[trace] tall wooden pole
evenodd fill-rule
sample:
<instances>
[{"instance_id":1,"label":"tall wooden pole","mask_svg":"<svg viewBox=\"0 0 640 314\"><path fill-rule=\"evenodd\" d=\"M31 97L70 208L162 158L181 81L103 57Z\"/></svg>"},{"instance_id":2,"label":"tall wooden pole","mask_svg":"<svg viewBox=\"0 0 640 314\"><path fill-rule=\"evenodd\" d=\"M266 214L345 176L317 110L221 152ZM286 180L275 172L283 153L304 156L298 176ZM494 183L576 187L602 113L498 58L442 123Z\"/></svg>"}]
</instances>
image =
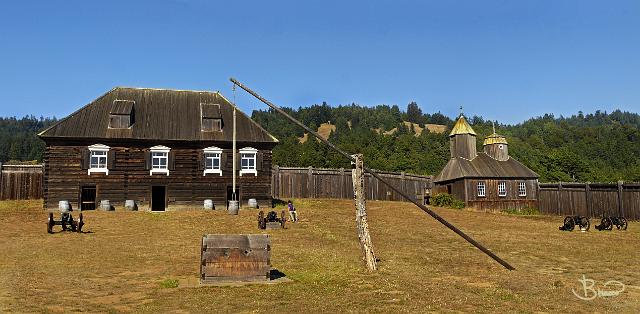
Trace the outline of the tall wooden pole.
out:
<instances>
[{"instance_id":1,"label":"tall wooden pole","mask_svg":"<svg viewBox=\"0 0 640 314\"><path fill-rule=\"evenodd\" d=\"M352 172L354 195L356 214L356 224L361 247L367 267L371 271L377 270L377 263L373 248L373 246L369 232L366 208L366 191L364 181L363 154L356 154L351 156L356 160L353 163L355 166Z\"/></svg>"}]
</instances>

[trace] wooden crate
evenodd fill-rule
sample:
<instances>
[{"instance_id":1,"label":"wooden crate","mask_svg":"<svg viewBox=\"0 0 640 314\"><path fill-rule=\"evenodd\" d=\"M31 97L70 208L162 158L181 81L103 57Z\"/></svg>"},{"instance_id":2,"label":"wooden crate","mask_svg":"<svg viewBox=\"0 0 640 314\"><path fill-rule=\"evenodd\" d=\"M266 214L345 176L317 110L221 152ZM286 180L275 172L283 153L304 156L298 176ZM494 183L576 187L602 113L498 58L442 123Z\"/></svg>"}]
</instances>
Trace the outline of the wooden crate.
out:
<instances>
[{"instance_id":1,"label":"wooden crate","mask_svg":"<svg viewBox=\"0 0 640 314\"><path fill-rule=\"evenodd\" d=\"M269 235L264 234L254 234L250 235L244 234L235 235L223 234L210 234L203 236L202 240L200 272L200 277L201 283L214 283L234 281L269 281L271 268L270 257L271 251Z\"/></svg>"}]
</instances>

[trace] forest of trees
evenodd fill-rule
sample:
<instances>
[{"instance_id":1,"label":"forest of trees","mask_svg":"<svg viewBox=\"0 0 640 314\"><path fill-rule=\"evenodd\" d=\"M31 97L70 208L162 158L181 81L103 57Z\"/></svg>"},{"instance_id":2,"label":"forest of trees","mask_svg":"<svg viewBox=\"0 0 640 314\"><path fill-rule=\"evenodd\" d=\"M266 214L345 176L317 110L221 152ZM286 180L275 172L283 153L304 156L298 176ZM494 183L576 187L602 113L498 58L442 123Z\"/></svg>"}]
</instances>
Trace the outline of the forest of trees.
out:
<instances>
[{"instance_id":1,"label":"forest of trees","mask_svg":"<svg viewBox=\"0 0 640 314\"><path fill-rule=\"evenodd\" d=\"M510 146L509 151L512 156L540 174L542 182L563 181L593 182L640 181L640 114L618 111L609 113L597 111L589 114L579 113L570 117L557 117L550 115L533 118L516 125L507 125L496 123L497 132L507 137ZM431 133L426 129L417 137L414 128L405 126L404 121L413 122L422 127L426 124L444 124L450 129L455 121L440 113L423 113L419 106L412 101L404 111L397 106L382 105L373 107L360 106L355 104L333 107L325 103L297 109L285 108L287 112L315 130L323 123L332 123L337 127L328 139L348 152L364 154L366 164L371 168L382 170L434 175L442 169L450 157L448 133ZM305 132L274 112L261 110L252 112L252 118L280 140L273 152L274 163L283 166L308 166L332 168L351 167L348 161L315 140L300 143L299 139ZM35 135L55 122L55 118L27 116L23 118L0 118L0 162L41 160L45 144ZM482 139L492 132L492 122L476 115L467 119L478 134L478 150L482 151ZM382 133L395 128L397 132L387 135Z\"/></svg>"},{"instance_id":2,"label":"forest of trees","mask_svg":"<svg viewBox=\"0 0 640 314\"><path fill-rule=\"evenodd\" d=\"M0 162L15 161L40 161L45 147L44 142L37 137L37 133L53 124L57 120L54 118L37 118L34 116L27 116L20 119L14 117L4 118L0 118Z\"/></svg>"},{"instance_id":3,"label":"forest of trees","mask_svg":"<svg viewBox=\"0 0 640 314\"><path fill-rule=\"evenodd\" d=\"M506 125L495 122L497 132L508 137L511 155L538 173L542 182L562 181L593 182L640 181L640 114L618 111L609 113L598 111L591 114L579 113L570 117L555 117L549 114L531 119L517 125ZM287 107L286 111L312 128L328 122L336 125L336 130L329 136L331 141L346 151L363 153L368 166L375 169L435 175L442 169L450 157L448 137L448 132L440 134L432 133L425 129L420 136L415 136L414 130L405 126L402 121L410 121L422 126L427 123L447 125L450 131L454 121L440 113L424 114L416 103L410 103L404 112L397 106L384 106L369 107L354 105L332 107L325 103L295 110ZM253 111L252 118L277 137L281 143L274 150L274 163L283 166L308 166L333 168L350 167L348 162L316 141L311 140L301 144L297 138L303 136L303 130L290 123L276 113L269 111ZM482 151L482 140L492 132L492 122L476 115L468 119L478 134L478 151ZM375 129L389 130L399 128L394 134L385 135Z\"/></svg>"}]
</instances>

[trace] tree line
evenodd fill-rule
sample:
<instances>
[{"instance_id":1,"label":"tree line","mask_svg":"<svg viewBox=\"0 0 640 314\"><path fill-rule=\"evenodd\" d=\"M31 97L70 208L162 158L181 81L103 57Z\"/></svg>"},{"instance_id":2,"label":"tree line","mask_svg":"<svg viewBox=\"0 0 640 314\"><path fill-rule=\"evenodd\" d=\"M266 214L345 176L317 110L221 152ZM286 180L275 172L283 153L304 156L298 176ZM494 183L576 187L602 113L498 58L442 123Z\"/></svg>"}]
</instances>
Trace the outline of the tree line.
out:
<instances>
[{"instance_id":1,"label":"tree line","mask_svg":"<svg viewBox=\"0 0 640 314\"><path fill-rule=\"evenodd\" d=\"M56 118L46 118L42 117L36 118L33 114L19 119L15 117L8 117L4 118L0 117L0 162L17 161L41 161L45 146L44 142L37 137L37 133L45 129L57 121Z\"/></svg>"},{"instance_id":2,"label":"tree line","mask_svg":"<svg viewBox=\"0 0 640 314\"><path fill-rule=\"evenodd\" d=\"M580 112L569 117L556 117L551 114L533 118L514 125L503 124L476 116L467 118L478 135L477 141L478 151L482 151L483 138L492 133L492 124L496 125L497 133L507 136L510 147L509 151L512 156L539 174L541 182L593 182L640 181L640 114L617 110L610 113L599 111L588 114ZM403 112L398 106L383 105L372 107L360 106L355 104L332 107L325 103L297 109L285 108L288 113L312 128L316 128L323 123L332 123L337 127L328 139L345 151L363 153L368 166L380 170L409 172L419 174L436 175L450 159L448 131L443 133L431 133L425 128L418 137L413 126L406 126L405 121L414 123L423 128L427 124L444 124L450 131L455 121L438 112L433 114L423 113L416 103L412 101ZM274 163L283 166L306 166L336 168L350 168L349 162L315 140L309 140L301 144L298 138L304 136L304 131L271 110L259 110L252 113L252 118L281 140L273 152ZM397 132L390 134L384 132L395 128Z\"/></svg>"},{"instance_id":3,"label":"tree line","mask_svg":"<svg viewBox=\"0 0 640 314\"><path fill-rule=\"evenodd\" d=\"M539 174L541 182L587 182L640 181L640 114L617 110L610 113L599 111L587 114L580 112L569 117L556 117L551 114L532 118L516 125L502 124L475 115L467 119L478 135L478 151L482 151L482 139L492 133L492 122L496 125L497 132L507 137L512 156ZM315 130L325 122L336 126L329 136L329 140L347 152L364 154L366 164L371 168L388 171L435 175L444 167L450 157L448 132L456 121L440 113L424 113L416 103L412 102L403 110L397 106L382 105L370 107L355 104L334 106L324 103L307 107L283 108L290 114ZM292 124L272 110L258 110L252 112L252 118L281 141L273 150L273 163L283 166L307 166L331 168L350 168L349 162L317 141L309 140L301 143L299 138L303 137L304 130ZM57 119L31 116L0 118L0 162L15 161L41 161L45 144L37 137L37 133L52 125ZM418 137L412 124L406 125L405 120L423 128L428 124L443 124L449 129L443 133L430 133L426 127Z\"/></svg>"}]
</instances>

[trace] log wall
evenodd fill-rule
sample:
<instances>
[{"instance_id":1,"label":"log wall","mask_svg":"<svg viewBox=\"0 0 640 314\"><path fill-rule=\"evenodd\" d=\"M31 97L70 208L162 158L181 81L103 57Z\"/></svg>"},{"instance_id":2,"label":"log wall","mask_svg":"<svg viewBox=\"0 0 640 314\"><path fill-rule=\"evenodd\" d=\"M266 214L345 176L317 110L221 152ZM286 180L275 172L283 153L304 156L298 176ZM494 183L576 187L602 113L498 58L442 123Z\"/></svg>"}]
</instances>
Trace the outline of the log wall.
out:
<instances>
[{"instance_id":1,"label":"log wall","mask_svg":"<svg viewBox=\"0 0 640 314\"><path fill-rule=\"evenodd\" d=\"M216 209L226 208L227 190L232 184L232 158L230 149L223 148L222 176L208 173L205 177L201 168L201 148L173 147L171 151L175 161L173 168L169 170L169 175L155 173L151 175L145 167L145 154L148 146L136 147L125 147L111 146L110 151L114 151L115 161L108 174L100 173L88 173L82 166L83 151L87 145L76 146L47 146L44 157L44 209L57 208L59 200L68 200L73 208L78 208L80 200L80 191L83 186L96 186L96 201L107 200L117 209L124 207L125 200L135 200L139 208L145 210L150 207L152 186L166 186L166 202L168 210L187 208L203 208L204 199L212 199ZM258 175L237 176L240 204L246 204L249 198L256 198L260 207L271 207L271 149L259 149L262 157L262 164L258 168Z\"/></svg>"}]
</instances>

